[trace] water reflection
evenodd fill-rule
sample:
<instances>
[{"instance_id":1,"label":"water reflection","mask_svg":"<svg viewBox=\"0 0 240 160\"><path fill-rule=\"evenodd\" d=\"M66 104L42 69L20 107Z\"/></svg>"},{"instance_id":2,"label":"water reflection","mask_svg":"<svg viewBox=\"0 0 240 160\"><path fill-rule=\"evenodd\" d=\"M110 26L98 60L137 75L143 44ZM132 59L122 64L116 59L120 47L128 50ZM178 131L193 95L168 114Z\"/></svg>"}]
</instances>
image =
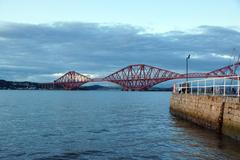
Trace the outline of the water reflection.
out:
<instances>
[{"instance_id":1,"label":"water reflection","mask_svg":"<svg viewBox=\"0 0 240 160\"><path fill-rule=\"evenodd\" d=\"M172 119L174 122L174 127L179 128L181 128L182 132L181 131L182 136L182 140L187 144L189 148L198 148L201 154L199 155L203 155L205 154L204 158L209 158L211 157L215 159L217 158L220 159L237 159L239 151L240 143L226 136L218 134L213 131L203 128L194 124L181 119L180 118L172 117ZM190 138L188 139L189 143L187 143L187 139L186 137ZM209 151L213 151L211 152L209 154ZM226 153L231 153L229 154L224 154Z\"/></svg>"}]
</instances>

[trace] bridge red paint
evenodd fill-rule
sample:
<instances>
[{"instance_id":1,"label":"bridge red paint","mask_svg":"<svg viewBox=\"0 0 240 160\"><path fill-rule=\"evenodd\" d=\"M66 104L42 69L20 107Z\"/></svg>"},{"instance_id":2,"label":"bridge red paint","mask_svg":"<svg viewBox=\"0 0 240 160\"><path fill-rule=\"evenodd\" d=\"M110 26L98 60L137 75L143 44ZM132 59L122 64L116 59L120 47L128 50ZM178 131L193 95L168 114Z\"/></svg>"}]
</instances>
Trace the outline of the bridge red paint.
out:
<instances>
[{"instance_id":1,"label":"bridge red paint","mask_svg":"<svg viewBox=\"0 0 240 160\"><path fill-rule=\"evenodd\" d=\"M86 76L81 74L74 71L71 71L65 74L52 83L57 86L62 86L63 88L68 90L80 87L82 85L88 82L99 82L106 81L110 82L115 83L121 86L123 90L146 90L159 83L161 83L169 80L186 78L187 74L182 74L152 66L141 64L137 64L133 65L130 65L120 70L115 72L108 76L104 78L98 78L92 79ZM236 71L240 65L240 62L239 62L232 65L226 66L222 68L206 73L189 73L187 78L202 78L221 77L232 76L237 75Z\"/></svg>"},{"instance_id":2,"label":"bridge red paint","mask_svg":"<svg viewBox=\"0 0 240 160\"><path fill-rule=\"evenodd\" d=\"M92 80L86 76L83 75L74 71L71 71L67 73L62 76L56 80L54 81L54 85L58 86L62 86L63 88L68 90L80 87L82 85Z\"/></svg>"}]
</instances>

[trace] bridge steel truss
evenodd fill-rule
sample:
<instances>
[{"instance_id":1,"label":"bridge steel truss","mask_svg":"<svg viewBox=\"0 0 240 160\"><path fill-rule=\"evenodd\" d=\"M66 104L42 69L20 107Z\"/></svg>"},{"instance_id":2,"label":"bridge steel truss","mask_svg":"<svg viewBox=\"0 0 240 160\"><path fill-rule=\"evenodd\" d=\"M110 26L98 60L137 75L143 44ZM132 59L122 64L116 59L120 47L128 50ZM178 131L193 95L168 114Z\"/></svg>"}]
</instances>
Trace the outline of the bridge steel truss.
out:
<instances>
[{"instance_id":1,"label":"bridge steel truss","mask_svg":"<svg viewBox=\"0 0 240 160\"><path fill-rule=\"evenodd\" d=\"M71 71L67 73L62 76L61 77L54 81L54 85L56 86L60 86L67 90L69 90L73 89L78 88L82 85L88 82L92 81L92 79L88 77L74 71Z\"/></svg>"},{"instance_id":2,"label":"bridge steel truss","mask_svg":"<svg viewBox=\"0 0 240 160\"><path fill-rule=\"evenodd\" d=\"M118 84L122 86L123 90L145 90L149 88L150 88L156 84L169 80L173 79L178 76L180 76L180 74L163 69L142 64L138 64L134 65L131 65L120 70L104 78L103 80L111 82Z\"/></svg>"},{"instance_id":3,"label":"bridge steel truss","mask_svg":"<svg viewBox=\"0 0 240 160\"><path fill-rule=\"evenodd\" d=\"M82 85L88 82L97 82L106 81L110 82L115 83L121 86L123 90L146 90L157 84L170 80L177 79L183 79L187 77L190 78L204 78L223 77L234 76L238 74L236 72L240 65L240 62L227 66L210 72L204 73L190 73L187 75L174 72L156 67L150 66L151 65L140 64L130 65L120 70L113 73L107 77L103 78L92 79L88 77L74 71L70 71L54 81L54 85L61 86L65 89L69 89L68 90L80 87Z\"/></svg>"}]
</instances>

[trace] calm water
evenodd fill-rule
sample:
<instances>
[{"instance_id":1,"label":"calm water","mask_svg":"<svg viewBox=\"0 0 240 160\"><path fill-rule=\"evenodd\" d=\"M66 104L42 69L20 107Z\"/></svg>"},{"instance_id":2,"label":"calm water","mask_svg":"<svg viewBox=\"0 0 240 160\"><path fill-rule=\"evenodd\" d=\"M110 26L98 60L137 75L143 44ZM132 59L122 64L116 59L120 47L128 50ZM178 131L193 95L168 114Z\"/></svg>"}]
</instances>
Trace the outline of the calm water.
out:
<instances>
[{"instance_id":1,"label":"calm water","mask_svg":"<svg viewBox=\"0 0 240 160\"><path fill-rule=\"evenodd\" d=\"M235 142L228 138L219 136L213 132L203 129L184 121L177 119L169 114L169 98L171 93L155 92L131 92L109 91L0 91L0 159L19 160L55 160L59 159L63 160L74 159L90 160L99 159L169 159L240 159L240 144Z\"/></svg>"}]
</instances>

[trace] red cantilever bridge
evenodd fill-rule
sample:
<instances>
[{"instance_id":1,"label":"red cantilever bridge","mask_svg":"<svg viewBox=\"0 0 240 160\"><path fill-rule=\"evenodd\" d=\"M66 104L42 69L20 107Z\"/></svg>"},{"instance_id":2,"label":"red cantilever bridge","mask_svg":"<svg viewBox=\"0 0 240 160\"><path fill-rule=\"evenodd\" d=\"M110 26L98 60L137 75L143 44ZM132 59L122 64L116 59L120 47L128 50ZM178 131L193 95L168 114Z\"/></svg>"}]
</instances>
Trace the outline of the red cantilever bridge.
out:
<instances>
[{"instance_id":1,"label":"red cantilever bridge","mask_svg":"<svg viewBox=\"0 0 240 160\"><path fill-rule=\"evenodd\" d=\"M71 90L79 87L84 84L88 82L99 82L106 81L111 82L117 84L121 86L123 90L146 90L157 84L170 80L177 79L181 79L186 78L187 75L174 72L156 67L151 66L142 64L137 64L133 65L130 65L120 70L115 72L104 78L100 78L92 79L88 77L74 71L70 71L59 78L52 83L47 84L53 84L53 86L60 86L65 89ZM240 61L236 63L210 72L204 73L189 73L187 78L202 78L223 77L238 75L235 73L240 65Z\"/></svg>"}]
</instances>

